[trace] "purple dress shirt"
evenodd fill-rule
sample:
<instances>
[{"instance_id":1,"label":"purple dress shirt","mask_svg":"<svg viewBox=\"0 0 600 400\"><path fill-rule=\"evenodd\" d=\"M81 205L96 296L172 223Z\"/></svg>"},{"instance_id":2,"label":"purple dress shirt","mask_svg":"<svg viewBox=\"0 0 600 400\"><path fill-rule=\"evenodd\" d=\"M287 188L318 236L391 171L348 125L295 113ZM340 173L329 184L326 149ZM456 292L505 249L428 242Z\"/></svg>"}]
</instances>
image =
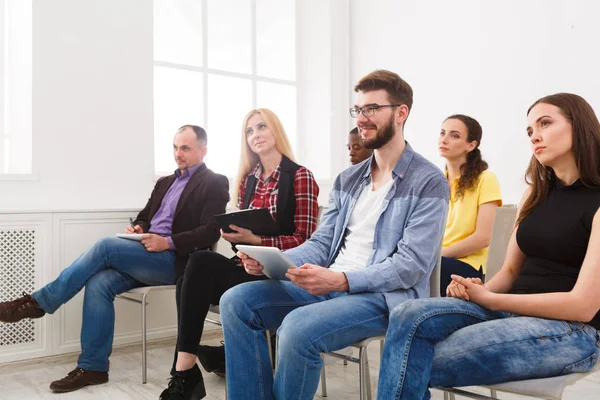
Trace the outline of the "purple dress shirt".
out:
<instances>
[{"instance_id":1,"label":"purple dress shirt","mask_svg":"<svg viewBox=\"0 0 600 400\"><path fill-rule=\"evenodd\" d=\"M151 220L150 225L149 233L152 233L167 237L170 249L171 251L175 250L175 246L171 238L173 218L180 197L185 187L194 173L203 163L197 165L189 168L182 173L178 170L175 171L176 178L164 196L159 209Z\"/></svg>"}]
</instances>

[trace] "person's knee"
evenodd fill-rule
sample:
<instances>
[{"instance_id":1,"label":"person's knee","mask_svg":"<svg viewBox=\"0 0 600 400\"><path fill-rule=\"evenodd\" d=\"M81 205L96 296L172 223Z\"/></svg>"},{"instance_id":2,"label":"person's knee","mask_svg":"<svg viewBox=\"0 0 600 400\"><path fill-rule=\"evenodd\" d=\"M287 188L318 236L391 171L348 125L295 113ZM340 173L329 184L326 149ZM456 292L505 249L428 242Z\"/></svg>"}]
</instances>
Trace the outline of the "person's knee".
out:
<instances>
[{"instance_id":1,"label":"person's knee","mask_svg":"<svg viewBox=\"0 0 600 400\"><path fill-rule=\"evenodd\" d=\"M119 243L122 243L123 239L118 238L114 237L104 237L98 240L94 243L98 246L102 247L113 246Z\"/></svg>"},{"instance_id":2,"label":"person's knee","mask_svg":"<svg viewBox=\"0 0 600 400\"><path fill-rule=\"evenodd\" d=\"M220 254L209 251L198 251L191 254L186 265L184 276L184 281L192 281L197 279L201 279L210 273L218 273L219 269L217 264L218 262L217 258L222 257Z\"/></svg>"},{"instance_id":3,"label":"person's knee","mask_svg":"<svg viewBox=\"0 0 600 400\"><path fill-rule=\"evenodd\" d=\"M92 295L105 297L113 300L116 294L115 288L118 282L119 276L117 276L118 272L111 270L107 269L101 271L94 275L86 282L85 289L86 296Z\"/></svg>"},{"instance_id":4,"label":"person's knee","mask_svg":"<svg viewBox=\"0 0 600 400\"><path fill-rule=\"evenodd\" d=\"M268 290L265 291L264 282L248 282L237 285L226 291L221 297L219 303L221 317L222 321L229 320L241 320L250 325L258 329L262 326L257 309L263 305L269 303L272 299Z\"/></svg>"},{"instance_id":5,"label":"person's knee","mask_svg":"<svg viewBox=\"0 0 600 400\"><path fill-rule=\"evenodd\" d=\"M401 321L411 321L419 318L425 315L430 309L429 301L424 301L421 299L417 299L415 300L408 300L404 302L392 309L389 319L390 321L390 326L393 323L404 323Z\"/></svg>"},{"instance_id":6,"label":"person's knee","mask_svg":"<svg viewBox=\"0 0 600 400\"><path fill-rule=\"evenodd\" d=\"M219 303L219 307L221 318L224 320L233 316L239 316L243 307L245 306L243 299L243 291L240 284L231 288L224 293L221 297Z\"/></svg>"},{"instance_id":7,"label":"person's knee","mask_svg":"<svg viewBox=\"0 0 600 400\"><path fill-rule=\"evenodd\" d=\"M313 353L317 354L327 351L317 338L313 337L312 333L316 331L310 327L316 321L311 318L298 317L292 312L283 320L281 325L278 330L279 344L279 352L288 356L295 354L300 354L305 355L308 353Z\"/></svg>"},{"instance_id":8,"label":"person's knee","mask_svg":"<svg viewBox=\"0 0 600 400\"><path fill-rule=\"evenodd\" d=\"M212 264L212 259L221 254L210 251L204 250L202 251L197 251L191 254L188 261L188 266L195 267L199 267Z\"/></svg>"},{"instance_id":9,"label":"person's knee","mask_svg":"<svg viewBox=\"0 0 600 400\"><path fill-rule=\"evenodd\" d=\"M104 253L108 253L114 248L122 244L124 239L113 237L103 237L95 242L91 249Z\"/></svg>"}]
</instances>

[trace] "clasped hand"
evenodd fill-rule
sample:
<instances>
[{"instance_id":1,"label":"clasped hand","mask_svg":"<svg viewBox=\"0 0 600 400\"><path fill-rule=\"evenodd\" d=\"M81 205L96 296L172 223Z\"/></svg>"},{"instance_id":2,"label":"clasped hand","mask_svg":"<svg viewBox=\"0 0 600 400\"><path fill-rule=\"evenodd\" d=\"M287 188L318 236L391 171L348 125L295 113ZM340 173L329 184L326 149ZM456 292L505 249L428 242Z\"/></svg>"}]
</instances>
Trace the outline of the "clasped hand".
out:
<instances>
[{"instance_id":1,"label":"clasped hand","mask_svg":"<svg viewBox=\"0 0 600 400\"><path fill-rule=\"evenodd\" d=\"M447 297L452 297L470 301L483 306L489 306L489 301L493 293L488 290L480 278L465 278L458 275L451 275L452 280L446 290Z\"/></svg>"}]
</instances>

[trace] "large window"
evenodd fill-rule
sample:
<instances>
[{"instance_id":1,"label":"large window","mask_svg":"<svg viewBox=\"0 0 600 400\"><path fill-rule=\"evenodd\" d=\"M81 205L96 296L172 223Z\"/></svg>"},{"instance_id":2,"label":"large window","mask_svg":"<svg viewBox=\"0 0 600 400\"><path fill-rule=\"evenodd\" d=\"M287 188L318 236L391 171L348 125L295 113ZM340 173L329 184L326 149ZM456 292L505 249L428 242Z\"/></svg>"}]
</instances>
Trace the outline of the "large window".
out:
<instances>
[{"instance_id":1,"label":"large window","mask_svg":"<svg viewBox=\"0 0 600 400\"><path fill-rule=\"evenodd\" d=\"M0 0L0 175L11 174L32 174L32 114L31 110L32 90L32 0Z\"/></svg>"},{"instance_id":2,"label":"large window","mask_svg":"<svg viewBox=\"0 0 600 400\"><path fill-rule=\"evenodd\" d=\"M238 166L243 118L251 108L269 108L278 115L294 148L296 147L296 0L154 0L154 114L155 170L157 174L169 173L176 169L171 152L173 135L178 127L185 124L197 124L207 129L209 150L206 161L211 169L231 177L235 175Z\"/></svg>"}]
</instances>

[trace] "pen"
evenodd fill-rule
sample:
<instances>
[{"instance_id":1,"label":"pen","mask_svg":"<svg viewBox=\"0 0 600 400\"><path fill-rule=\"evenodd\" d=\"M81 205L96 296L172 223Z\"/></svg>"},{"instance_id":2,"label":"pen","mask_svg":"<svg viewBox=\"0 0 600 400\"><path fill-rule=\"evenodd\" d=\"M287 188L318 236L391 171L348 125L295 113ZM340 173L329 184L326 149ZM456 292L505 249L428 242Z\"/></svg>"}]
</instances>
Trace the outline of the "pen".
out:
<instances>
[{"instance_id":1,"label":"pen","mask_svg":"<svg viewBox=\"0 0 600 400\"><path fill-rule=\"evenodd\" d=\"M129 218L130 226L133 228L135 228L134 221L132 217Z\"/></svg>"}]
</instances>

